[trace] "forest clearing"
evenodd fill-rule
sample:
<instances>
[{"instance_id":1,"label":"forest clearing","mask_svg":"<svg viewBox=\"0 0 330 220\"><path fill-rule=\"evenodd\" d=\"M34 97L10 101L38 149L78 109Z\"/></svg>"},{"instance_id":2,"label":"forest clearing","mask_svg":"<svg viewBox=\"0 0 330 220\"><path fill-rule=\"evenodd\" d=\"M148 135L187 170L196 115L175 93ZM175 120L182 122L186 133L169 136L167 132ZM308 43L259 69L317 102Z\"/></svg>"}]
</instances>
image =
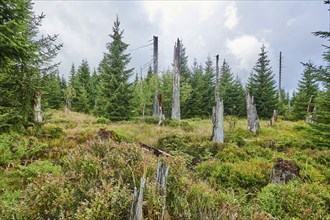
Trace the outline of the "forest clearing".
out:
<instances>
[{"instance_id":1,"label":"forest clearing","mask_svg":"<svg viewBox=\"0 0 330 220\"><path fill-rule=\"evenodd\" d=\"M320 6L313 2L304 3L275 1L233 2L222 1L194 2L178 2L126 1L55 1L5 0L0 2L0 219L75 219L184 220L251 219L260 220L295 219L330 219L330 57L330 30L306 30L308 25L324 24L323 18L314 23L315 14ZM36 14L34 4L44 7L52 13L44 29L45 13ZM118 11L122 12L131 29L124 33ZM67 62L83 55L91 55L63 70ZM269 14L290 13L273 23L274 17ZM187 38L171 37L178 30L184 32ZM123 34L133 41L139 46L131 48ZM152 31L140 30L137 26L147 24ZM326 0L322 9L329 11L330 0ZM249 32L245 29L243 17L249 20ZM189 66L190 52L195 50L193 62ZM251 13L251 4L254 11L267 7L262 13ZM109 23L109 13L114 18L111 29ZM78 11L79 16L70 15L69 10ZM82 14L94 17L85 22ZM297 17L291 16L299 4ZM194 29L209 29L201 34ZM312 13L299 12L307 7ZM191 22L187 18L196 19L196 27ZM161 22L161 28L154 26L155 22ZM67 47L62 41L71 40ZM208 38L209 31L216 38ZM284 32L289 34L284 40ZM168 47L172 55L168 57Z\"/></svg>"},{"instance_id":2,"label":"forest clearing","mask_svg":"<svg viewBox=\"0 0 330 220\"><path fill-rule=\"evenodd\" d=\"M289 219L294 218L329 219L330 177L329 167L330 151L318 149L308 137L307 126L303 121L295 122L280 120L272 127L267 126L268 121L261 121L261 132L256 136L246 130L246 119L238 119L230 116L225 118L226 139L224 144L218 144L211 141L212 124L210 120L192 119L179 122L169 120L168 125L158 126L158 120L150 117L136 119L132 121L113 122L80 113L57 111L47 112L47 121L41 129L30 129L26 135L12 134L2 134L0 139L1 155L0 188L5 189L1 191L1 219L10 219L13 215L18 219L26 218L31 219L129 219L134 188L139 188L141 178L146 179L143 198L143 219L157 219L163 215L164 219ZM271 183L272 169L279 159L291 161L299 167L298 175L288 183ZM157 190L156 170L158 160L169 165L169 170L166 185L166 201ZM153 146L166 152L172 156L161 155L157 156L151 151L142 150L141 143ZM98 136L100 129L112 131L113 136Z\"/></svg>"}]
</instances>

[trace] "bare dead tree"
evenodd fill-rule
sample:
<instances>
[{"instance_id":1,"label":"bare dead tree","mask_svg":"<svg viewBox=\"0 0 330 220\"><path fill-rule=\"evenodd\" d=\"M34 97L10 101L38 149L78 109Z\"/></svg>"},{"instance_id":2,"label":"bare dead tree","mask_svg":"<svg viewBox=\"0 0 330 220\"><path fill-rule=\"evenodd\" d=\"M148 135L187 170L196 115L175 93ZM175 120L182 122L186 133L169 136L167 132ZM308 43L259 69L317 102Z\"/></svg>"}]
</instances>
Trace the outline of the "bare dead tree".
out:
<instances>
[{"instance_id":1,"label":"bare dead tree","mask_svg":"<svg viewBox=\"0 0 330 220\"><path fill-rule=\"evenodd\" d=\"M181 44L179 39L177 39L177 41L174 47L174 67L173 72L174 70L173 87L173 94L172 113L171 118L175 120L179 120L181 119L180 112L180 46Z\"/></svg>"},{"instance_id":2,"label":"bare dead tree","mask_svg":"<svg viewBox=\"0 0 330 220\"><path fill-rule=\"evenodd\" d=\"M153 68L154 76L158 76L158 38L157 36L153 36ZM153 117L157 117L158 115L159 108L157 100L157 93L158 95L157 87L154 92L153 107Z\"/></svg>"},{"instance_id":3,"label":"bare dead tree","mask_svg":"<svg viewBox=\"0 0 330 220\"><path fill-rule=\"evenodd\" d=\"M224 141L224 125L223 114L224 112L223 101L220 101L219 92L219 55L217 55L216 58L216 74L215 93L215 105L213 108L212 120L213 124L212 140L219 143L223 143Z\"/></svg>"}]
</instances>

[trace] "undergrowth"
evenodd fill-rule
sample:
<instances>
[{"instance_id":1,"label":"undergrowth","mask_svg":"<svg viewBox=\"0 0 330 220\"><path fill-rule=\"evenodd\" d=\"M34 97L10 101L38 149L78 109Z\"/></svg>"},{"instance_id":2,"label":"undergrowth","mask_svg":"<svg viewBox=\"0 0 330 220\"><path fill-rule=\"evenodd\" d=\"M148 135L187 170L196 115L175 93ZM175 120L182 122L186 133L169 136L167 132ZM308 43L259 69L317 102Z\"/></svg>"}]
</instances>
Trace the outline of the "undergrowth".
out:
<instances>
[{"instance_id":1,"label":"undergrowth","mask_svg":"<svg viewBox=\"0 0 330 220\"><path fill-rule=\"evenodd\" d=\"M329 149L321 149L310 140L305 124L299 122L278 121L273 127L267 127L267 121L261 121L262 129L257 136L246 131L246 120L225 117L225 143L221 144L215 143L210 140L212 126L210 120L192 119L179 122L168 120L161 126L157 125L158 119L146 117L124 122L116 122L72 112L53 112L48 113L46 124L40 128L31 128L27 134L1 134L0 139L0 219L129 219L134 188L139 189L140 180L143 176L146 181L143 205L143 219L160 219L161 213L165 219L329 219L330 195L330 173L329 169L330 153ZM300 175L292 182L285 184L271 184L270 180L273 166L279 158L293 161L300 168ZM158 159L169 165L169 175L167 179L165 199L158 194L156 180ZM140 142L159 148L172 156L156 157L153 152L141 151ZM97 135L100 128L113 132L114 140L101 138Z\"/></svg>"}]
</instances>

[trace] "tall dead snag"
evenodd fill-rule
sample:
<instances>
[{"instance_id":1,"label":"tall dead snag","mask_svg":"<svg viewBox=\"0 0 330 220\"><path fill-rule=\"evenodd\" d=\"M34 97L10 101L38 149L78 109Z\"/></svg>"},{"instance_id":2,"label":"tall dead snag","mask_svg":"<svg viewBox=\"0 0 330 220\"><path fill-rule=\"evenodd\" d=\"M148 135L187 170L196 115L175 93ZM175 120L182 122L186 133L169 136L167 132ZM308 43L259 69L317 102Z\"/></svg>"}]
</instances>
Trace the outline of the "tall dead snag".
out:
<instances>
[{"instance_id":1,"label":"tall dead snag","mask_svg":"<svg viewBox=\"0 0 330 220\"><path fill-rule=\"evenodd\" d=\"M257 114L256 105L255 105L253 96L250 95L248 91L246 96L247 102L247 114L248 126L248 130L253 132L256 136L257 132L257 130L260 129L259 118Z\"/></svg>"},{"instance_id":2,"label":"tall dead snag","mask_svg":"<svg viewBox=\"0 0 330 220\"><path fill-rule=\"evenodd\" d=\"M154 76L157 77L158 75L158 38L157 36L153 36L153 68ZM153 117L157 117L159 109L159 108L157 100L157 96L158 92L156 88L154 92L153 107Z\"/></svg>"},{"instance_id":3,"label":"tall dead snag","mask_svg":"<svg viewBox=\"0 0 330 220\"><path fill-rule=\"evenodd\" d=\"M223 143L224 141L224 125L223 114L224 112L223 101L220 101L219 92L219 55L217 55L216 58L216 74L215 93L215 105L213 108L212 120L213 124L212 140L219 143Z\"/></svg>"},{"instance_id":4,"label":"tall dead snag","mask_svg":"<svg viewBox=\"0 0 330 220\"><path fill-rule=\"evenodd\" d=\"M41 124L43 120L42 118L41 103L41 93L38 92L36 95L36 103L34 105L34 121L39 124Z\"/></svg>"},{"instance_id":5,"label":"tall dead snag","mask_svg":"<svg viewBox=\"0 0 330 220\"><path fill-rule=\"evenodd\" d=\"M177 41L174 47L174 67L173 72L174 70L173 87L173 94L172 113L171 118L175 120L180 120L180 46L181 44L179 39L177 39Z\"/></svg>"},{"instance_id":6,"label":"tall dead snag","mask_svg":"<svg viewBox=\"0 0 330 220\"><path fill-rule=\"evenodd\" d=\"M162 98L161 94L159 94L157 95L158 103L158 117L159 121L158 125L161 125L163 120L165 120L165 114L163 114L162 102Z\"/></svg>"}]
</instances>

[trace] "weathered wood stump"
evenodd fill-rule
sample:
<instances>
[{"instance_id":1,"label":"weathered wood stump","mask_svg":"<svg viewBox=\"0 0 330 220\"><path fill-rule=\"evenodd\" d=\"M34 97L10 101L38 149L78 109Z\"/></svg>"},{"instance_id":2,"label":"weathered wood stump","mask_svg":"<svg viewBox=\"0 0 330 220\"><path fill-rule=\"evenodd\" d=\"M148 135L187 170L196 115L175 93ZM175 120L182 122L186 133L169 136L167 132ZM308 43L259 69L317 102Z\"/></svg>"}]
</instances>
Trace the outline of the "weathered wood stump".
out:
<instances>
[{"instance_id":1,"label":"weathered wood stump","mask_svg":"<svg viewBox=\"0 0 330 220\"><path fill-rule=\"evenodd\" d=\"M272 170L271 179L271 183L286 183L292 180L297 177L300 177L299 171L300 173L300 167L299 169L298 165L291 161L287 160L283 160L282 158L278 158L276 163L273 167Z\"/></svg>"},{"instance_id":2,"label":"weathered wood stump","mask_svg":"<svg viewBox=\"0 0 330 220\"><path fill-rule=\"evenodd\" d=\"M247 106L247 112L248 126L247 126L249 131L251 131L256 135L258 130L260 129L259 118L257 113L256 106L254 101L254 97L248 93L246 94Z\"/></svg>"},{"instance_id":3,"label":"weathered wood stump","mask_svg":"<svg viewBox=\"0 0 330 220\"><path fill-rule=\"evenodd\" d=\"M102 140L110 140L108 139L114 140L116 139L116 135L113 131L107 130L102 128L102 129L99 130L98 135Z\"/></svg>"}]
</instances>

